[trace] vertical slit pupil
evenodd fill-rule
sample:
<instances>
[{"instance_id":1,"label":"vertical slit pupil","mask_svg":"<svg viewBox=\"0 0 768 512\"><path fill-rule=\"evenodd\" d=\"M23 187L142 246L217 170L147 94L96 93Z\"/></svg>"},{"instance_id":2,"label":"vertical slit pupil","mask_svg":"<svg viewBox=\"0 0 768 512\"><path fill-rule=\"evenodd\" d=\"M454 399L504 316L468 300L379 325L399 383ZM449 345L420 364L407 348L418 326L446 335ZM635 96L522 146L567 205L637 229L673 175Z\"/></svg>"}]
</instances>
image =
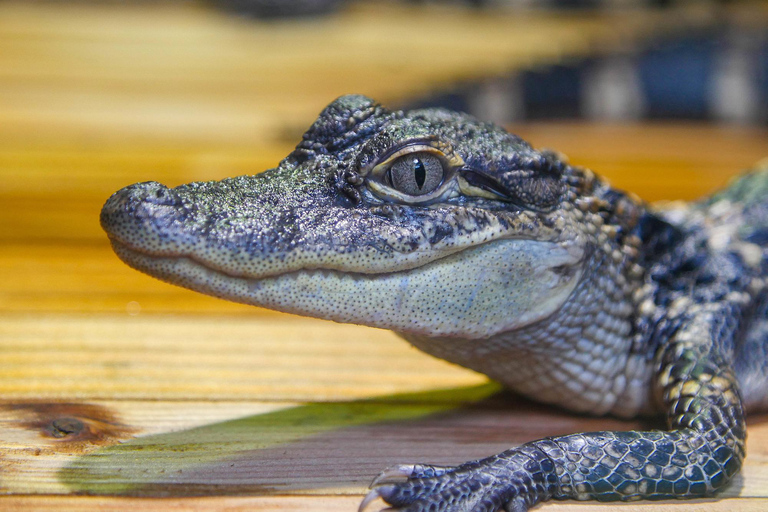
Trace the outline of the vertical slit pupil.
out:
<instances>
[{"instance_id":1,"label":"vertical slit pupil","mask_svg":"<svg viewBox=\"0 0 768 512\"><path fill-rule=\"evenodd\" d=\"M415 178L416 183L420 191L422 189L425 183L426 179L426 170L424 165L422 161L418 158L414 158L413 161Z\"/></svg>"}]
</instances>

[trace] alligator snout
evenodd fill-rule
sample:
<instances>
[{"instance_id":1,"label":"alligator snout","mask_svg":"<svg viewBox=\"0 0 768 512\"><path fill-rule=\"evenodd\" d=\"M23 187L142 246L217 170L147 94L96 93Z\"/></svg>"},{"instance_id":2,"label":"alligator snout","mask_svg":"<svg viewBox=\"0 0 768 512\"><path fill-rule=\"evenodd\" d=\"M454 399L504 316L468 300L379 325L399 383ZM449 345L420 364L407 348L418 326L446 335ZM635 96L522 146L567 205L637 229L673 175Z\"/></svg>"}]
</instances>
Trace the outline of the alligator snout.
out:
<instances>
[{"instance_id":1,"label":"alligator snout","mask_svg":"<svg viewBox=\"0 0 768 512\"><path fill-rule=\"evenodd\" d=\"M173 190L157 182L145 182L135 184L119 190L108 199L102 209L100 217L101 225L113 242L118 242L143 252L166 252L173 247L173 238L179 234L183 209L180 199Z\"/></svg>"}]
</instances>

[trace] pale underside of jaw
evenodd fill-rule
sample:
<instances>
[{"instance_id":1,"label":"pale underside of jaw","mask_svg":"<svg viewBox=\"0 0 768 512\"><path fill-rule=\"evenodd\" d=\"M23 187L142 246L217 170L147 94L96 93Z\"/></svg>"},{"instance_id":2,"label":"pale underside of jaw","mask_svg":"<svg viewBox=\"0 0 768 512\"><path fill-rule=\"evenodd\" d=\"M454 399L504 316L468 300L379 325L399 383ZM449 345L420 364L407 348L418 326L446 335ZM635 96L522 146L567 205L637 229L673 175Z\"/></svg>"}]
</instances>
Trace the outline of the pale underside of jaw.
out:
<instances>
[{"instance_id":1,"label":"pale underside of jaw","mask_svg":"<svg viewBox=\"0 0 768 512\"><path fill-rule=\"evenodd\" d=\"M560 307L574 288L581 274L579 263L582 256L551 242L508 239L497 240L450 254L417 267L393 272L366 274L333 269L299 269L267 277L252 278L232 275L209 267L188 256L158 257L137 251L113 239L114 250L128 265L164 281L220 298L292 313L346 323L354 323L420 335L470 338L484 338L529 324L550 315ZM564 267L572 267L574 272L562 272Z\"/></svg>"}]
</instances>

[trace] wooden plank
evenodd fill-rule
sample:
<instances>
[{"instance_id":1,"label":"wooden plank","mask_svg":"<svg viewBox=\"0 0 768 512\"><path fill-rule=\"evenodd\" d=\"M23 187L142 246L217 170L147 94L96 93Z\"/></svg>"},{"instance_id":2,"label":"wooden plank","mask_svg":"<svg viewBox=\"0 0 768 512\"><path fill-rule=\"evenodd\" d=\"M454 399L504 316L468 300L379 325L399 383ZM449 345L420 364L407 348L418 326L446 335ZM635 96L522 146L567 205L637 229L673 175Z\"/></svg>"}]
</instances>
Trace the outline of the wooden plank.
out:
<instances>
[{"instance_id":1,"label":"wooden plank","mask_svg":"<svg viewBox=\"0 0 768 512\"><path fill-rule=\"evenodd\" d=\"M493 395L498 387L486 385L338 403L299 404L286 402L104 401L71 402L5 401L0 405L0 425L4 434L0 446L4 467L0 488L1 494L100 494L154 497L247 494L251 495L362 494L370 480L383 468L402 462L429 462L449 465L490 455L539 437L605 429L649 428L654 423L580 417L506 395ZM768 498L768 423L759 416L749 427L750 451L742 474L722 497Z\"/></svg>"},{"instance_id":2,"label":"wooden plank","mask_svg":"<svg viewBox=\"0 0 768 512\"><path fill-rule=\"evenodd\" d=\"M423 355L390 332L283 315L275 318L245 317L142 315L107 316L34 314L30 315L2 315L0 323L0 347L3 369L0 375L0 394L5 398L92 398L197 399L226 400L256 397L265 400L338 400L429 389L477 384L485 380L477 374Z\"/></svg>"},{"instance_id":3,"label":"wooden plank","mask_svg":"<svg viewBox=\"0 0 768 512\"><path fill-rule=\"evenodd\" d=\"M150 145L144 154L139 145L127 144L121 148L47 151L27 150L0 151L0 241L38 240L105 241L98 223L98 213L105 199L122 186L138 181L157 180L169 185L176 185L190 181L216 179L243 174L253 174L276 165L293 147L289 144L234 150L215 145L173 148L163 152ZM768 130L758 128L655 124L622 126L567 123L516 125L512 129L539 147L550 147L569 155L576 164L584 165L607 177L620 187L633 191L649 201L661 199L693 199L719 188L732 176L768 155Z\"/></svg>"},{"instance_id":4,"label":"wooden plank","mask_svg":"<svg viewBox=\"0 0 768 512\"><path fill-rule=\"evenodd\" d=\"M99 497L71 497L49 496L0 497L0 507L9 512L36 510L43 511L53 510L57 512L122 511L166 512L171 511L220 511L237 512L266 511L303 512L309 510L320 512L337 512L341 510L355 511L361 497L324 495L307 497L288 496L270 497L236 497L165 499L109 498ZM659 502L634 503L615 505L609 504L550 502L538 509L544 512L606 512L614 510L622 512L727 512L762 512L768 509L768 499L716 499L657 503Z\"/></svg>"},{"instance_id":5,"label":"wooden plank","mask_svg":"<svg viewBox=\"0 0 768 512\"><path fill-rule=\"evenodd\" d=\"M716 23L716 11L637 11L595 15L571 13L567 16L494 10L470 11L452 6L373 2L353 5L334 16L318 20L292 20L276 23L240 19L194 3L80 4L11 1L0 3L0 140L46 147L50 140L117 142L128 139L233 143L274 142L294 126L302 128L332 98L346 92L366 93L388 103L426 93L444 84L479 76L493 76L526 66L551 63L586 55L598 48L622 47L655 34Z\"/></svg>"},{"instance_id":6,"label":"wooden plank","mask_svg":"<svg viewBox=\"0 0 768 512\"><path fill-rule=\"evenodd\" d=\"M81 512L100 511L108 512L139 511L145 512L206 511L248 512L263 511L304 512L310 510L320 512L337 512L342 510L355 511L361 498L356 496L323 495L308 497L286 496L255 497L177 498L170 499L156 498L151 499L143 498L79 497L45 496L22 496L0 497L0 509L9 512L47 511L66 512Z\"/></svg>"},{"instance_id":7,"label":"wooden plank","mask_svg":"<svg viewBox=\"0 0 768 512\"><path fill-rule=\"evenodd\" d=\"M126 316L145 314L193 313L216 315L226 314L245 315L252 317L281 315L276 312L217 299L166 284L129 268L116 258L106 240L90 245L79 245L65 242L0 244L0 274L4 282L0 290L0 311L8 313L59 312L72 313L83 319L82 313L111 313Z\"/></svg>"},{"instance_id":8,"label":"wooden plank","mask_svg":"<svg viewBox=\"0 0 768 512\"><path fill-rule=\"evenodd\" d=\"M262 310L229 304L162 284L124 267L110 251L98 222L98 212L104 200L115 190L131 182L154 179L173 185L196 179L212 179L246 173L272 166L291 149L288 145L253 151L216 147L163 150L150 146L145 154L130 144L121 150L0 151L0 278L5 285L0 289L0 309L7 311L104 311L121 313L139 308L147 312L189 311L240 314L267 314ZM728 178L767 154L768 133L765 129L663 124L624 126L546 123L522 125L512 128L539 146L558 148L571 155L574 162L603 172L616 185L633 191L648 199L694 198L720 187Z\"/></svg>"},{"instance_id":9,"label":"wooden plank","mask_svg":"<svg viewBox=\"0 0 768 512\"><path fill-rule=\"evenodd\" d=\"M247 148L226 148L219 145L186 145L162 148L163 140L154 143L138 145L128 142L117 148L95 148L91 147L69 148L53 147L42 150L20 146L0 149L0 198L3 203L0 207L0 239L65 240L70 244L74 241L93 240L104 240L98 217L101 206L108 197L120 187L139 181L161 181L171 186L191 181L211 180L244 174L255 174L275 165L292 150L294 144L257 145Z\"/></svg>"},{"instance_id":10,"label":"wooden plank","mask_svg":"<svg viewBox=\"0 0 768 512\"><path fill-rule=\"evenodd\" d=\"M730 178L756 165L759 161L768 157L768 129L760 127L690 123L660 122L633 124L564 122L560 123L532 123L510 126L512 131L533 142L536 147L552 148L568 156L574 164L585 166L606 177L616 186L635 193L647 201L672 200L695 200L724 186Z\"/></svg>"},{"instance_id":11,"label":"wooden plank","mask_svg":"<svg viewBox=\"0 0 768 512\"><path fill-rule=\"evenodd\" d=\"M273 316L279 314L264 309L227 302L166 284L130 269L116 258L106 240L90 245L80 245L67 241L60 242L0 244L0 275L4 283L0 290L0 311L8 313L61 312L72 313L81 318L83 313L111 313L129 317L144 314L196 313L214 315L231 314L252 316Z\"/></svg>"}]
</instances>

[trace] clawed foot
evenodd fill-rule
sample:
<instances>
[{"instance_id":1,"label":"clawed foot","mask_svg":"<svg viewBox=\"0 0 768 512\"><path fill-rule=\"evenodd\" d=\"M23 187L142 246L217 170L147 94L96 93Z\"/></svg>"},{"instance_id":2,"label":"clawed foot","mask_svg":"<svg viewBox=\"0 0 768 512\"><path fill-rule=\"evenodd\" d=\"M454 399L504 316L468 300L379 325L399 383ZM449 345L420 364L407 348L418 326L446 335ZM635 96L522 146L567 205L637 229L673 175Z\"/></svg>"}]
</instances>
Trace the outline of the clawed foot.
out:
<instances>
[{"instance_id":1,"label":"clawed foot","mask_svg":"<svg viewBox=\"0 0 768 512\"><path fill-rule=\"evenodd\" d=\"M379 498L393 507L385 509L412 512L463 511L494 512L504 509L510 512L525 512L528 508L526 501L519 492L520 486L504 477L510 476L506 470L501 470L486 460L464 464L456 467L446 467L416 464L395 466L387 469L374 479L371 485L372 489L361 503L358 512L362 512L374 501Z\"/></svg>"},{"instance_id":2,"label":"clawed foot","mask_svg":"<svg viewBox=\"0 0 768 512\"><path fill-rule=\"evenodd\" d=\"M358 512L363 512L371 502L379 498L393 505L393 503L386 498L392 494L388 489L399 484L406 484L410 480L433 477L441 475L453 470L455 468L429 465L413 464L404 464L390 467L381 472L370 484L371 491L366 496L359 507Z\"/></svg>"}]
</instances>

